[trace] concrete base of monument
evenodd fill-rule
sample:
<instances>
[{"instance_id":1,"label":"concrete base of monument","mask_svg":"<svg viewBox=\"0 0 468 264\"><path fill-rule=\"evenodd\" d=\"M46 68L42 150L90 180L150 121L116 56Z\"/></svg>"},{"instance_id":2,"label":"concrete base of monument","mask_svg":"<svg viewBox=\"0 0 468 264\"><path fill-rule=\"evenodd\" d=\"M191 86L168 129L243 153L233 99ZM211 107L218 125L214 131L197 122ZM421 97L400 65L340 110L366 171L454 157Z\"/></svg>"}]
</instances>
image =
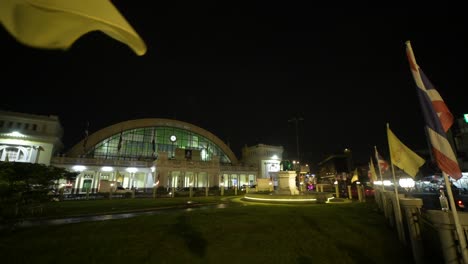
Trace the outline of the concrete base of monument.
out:
<instances>
[{"instance_id":1,"label":"concrete base of monument","mask_svg":"<svg viewBox=\"0 0 468 264\"><path fill-rule=\"evenodd\" d=\"M269 193L251 193L245 194L242 200L247 201L269 203L327 203L331 202L334 198L333 193L324 193L326 192L319 193L319 192L300 194L291 195L283 194L278 194L274 192Z\"/></svg>"},{"instance_id":2,"label":"concrete base of monument","mask_svg":"<svg viewBox=\"0 0 468 264\"><path fill-rule=\"evenodd\" d=\"M257 179L259 186L264 185L264 188L261 188L262 192L252 193L250 192L246 194L242 200L254 202L275 203L328 203L334 200L338 202L345 201L342 199L335 199L333 193L327 192L312 192L308 191L300 192L296 186L296 179L297 173L294 171L280 171L278 174L278 185L275 191L265 191L267 188L268 180L264 182L263 179Z\"/></svg>"}]
</instances>

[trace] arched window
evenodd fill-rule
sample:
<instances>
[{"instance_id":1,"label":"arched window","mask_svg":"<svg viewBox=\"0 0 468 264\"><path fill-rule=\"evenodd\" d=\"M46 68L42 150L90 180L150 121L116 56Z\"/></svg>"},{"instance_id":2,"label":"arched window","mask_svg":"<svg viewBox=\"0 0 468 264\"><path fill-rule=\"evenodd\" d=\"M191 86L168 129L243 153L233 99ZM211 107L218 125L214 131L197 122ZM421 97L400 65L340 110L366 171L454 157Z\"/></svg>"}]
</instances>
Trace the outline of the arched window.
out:
<instances>
[{"instance_id":1,"label":"arched window","mask_svg":"<svg viewBox=\"0 0 468 264\"><path fill-rule=\"evenodd\" d=\"M0 146L0 160L2 161L6 161L27 162L28 153L29 153L28 149L24 147L20 146Z\"/></svg>"}]
</instances>

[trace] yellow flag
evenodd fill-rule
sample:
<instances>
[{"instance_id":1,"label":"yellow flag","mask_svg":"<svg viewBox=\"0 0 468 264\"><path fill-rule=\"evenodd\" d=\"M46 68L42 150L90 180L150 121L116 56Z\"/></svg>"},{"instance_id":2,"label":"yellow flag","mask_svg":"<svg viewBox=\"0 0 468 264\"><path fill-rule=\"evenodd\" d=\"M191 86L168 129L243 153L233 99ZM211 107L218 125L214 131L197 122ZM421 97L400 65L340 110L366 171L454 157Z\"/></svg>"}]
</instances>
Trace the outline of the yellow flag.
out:
<instances>
[{"instance_id":1,"label":"yellow flag","mask_svg":"<svg viewBox=\"0 0 468 264\"><path fill-rule=\"evenodd\" d=\"M370 160L369 166L370 172L370 178L372 182L373 182L377 180L377 176L374 165L371 157Z\"/></svg>"},{"instance_id":2,"label":"yellow flag","mask_svg":"<svg viewBox=\"0 0 468 264\"><path fill-rule=\"evenodd\" d=\"M351 180L351 184L352 183L359 180L358 177L358 173L357 168L356 168L353 174L353 176Z\"/></svg>"},{"instance_id":3,"label":"yellow flag","mask_svg":"<svg viewBox=\"0 0 468 264\"><path fill-rule=\"evenodd\" d=\"M394 134L387 126L387 131L388 141L391 159L392 164L398 167L404 171L410 176L415 177L419 169L426 161L420 157L400 141Z\"/></svg>"},{"instance_id":4,"label":"yellow flag","mask_svg":"<svg viewBox=\"0 0 468 264\"><path fill-rule=\"evenodd\" d=\"M118 182L123 183L123 178L121 174L120 175L119 171L116 171L115 181Z\"/></svg>"},{"instance_id":5,"label":"yellow flag","mask_svg":"<svg viewBox=\"0 0 468 264\"><path fill-rule=\"evenodd\" d=\"M146 53L146 46L144 42L109 0L0 0L0 22L6 29L11 34L21 43L31 47L49 49L68 49L78 38L87 33L93 31L101 31L113 38L128 45L138 55L142 55Z\"/></svg>"}]
</instances>

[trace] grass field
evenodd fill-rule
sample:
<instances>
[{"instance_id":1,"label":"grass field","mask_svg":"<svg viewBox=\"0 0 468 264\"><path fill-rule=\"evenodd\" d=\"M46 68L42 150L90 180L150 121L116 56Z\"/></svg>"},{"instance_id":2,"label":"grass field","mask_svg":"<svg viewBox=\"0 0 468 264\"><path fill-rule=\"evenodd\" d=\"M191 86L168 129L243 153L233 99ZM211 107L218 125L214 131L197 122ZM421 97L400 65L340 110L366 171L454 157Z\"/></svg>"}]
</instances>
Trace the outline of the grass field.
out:
<instances>
[{"instance_id":1,"label":"grass field","mask_svg":"<svg viewBox=\"0 0 468 264\"><path fill-rule=\"evenodd\" d=\"M221 209L201 209L183 210L148 216L140 216L128 219L29 228L2 232L0 239L0 251L2 263L362 263L413 263L410 248L402 246L394 229L388 227L383 215L377 211L373 203L322 204L302 205L266 205L242 202L238 199L234 199ZM59 202L44 209L44 214L49 216L72 215L87 213L130 211L136 209L163 207L185 204L188 198L173 198L171 199L147 200L130 199L122 200ZM221 202L219 198L200 198L195 202L208 203Z\"/></svg>"}]
</instances>

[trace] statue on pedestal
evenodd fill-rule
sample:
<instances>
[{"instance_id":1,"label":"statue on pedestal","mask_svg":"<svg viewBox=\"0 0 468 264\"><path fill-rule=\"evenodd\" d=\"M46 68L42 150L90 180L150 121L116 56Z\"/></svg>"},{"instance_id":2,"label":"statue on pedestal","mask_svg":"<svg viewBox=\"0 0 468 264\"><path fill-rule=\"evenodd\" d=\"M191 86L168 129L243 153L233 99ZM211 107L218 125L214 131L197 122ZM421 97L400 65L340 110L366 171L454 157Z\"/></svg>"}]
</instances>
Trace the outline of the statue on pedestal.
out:
<instances>
[{"instance_id":1,"label":"statue on pedestal","mask_svg":"<svg viewBox=\"0 0 468 264\"><path fill-rule=\"evenodd\" d=\"M281 168L281 171L293 171L293 169L292 162L289 160L283 160L283 162L282 160L280 164Z\"/></svg>"}]
</instances>

